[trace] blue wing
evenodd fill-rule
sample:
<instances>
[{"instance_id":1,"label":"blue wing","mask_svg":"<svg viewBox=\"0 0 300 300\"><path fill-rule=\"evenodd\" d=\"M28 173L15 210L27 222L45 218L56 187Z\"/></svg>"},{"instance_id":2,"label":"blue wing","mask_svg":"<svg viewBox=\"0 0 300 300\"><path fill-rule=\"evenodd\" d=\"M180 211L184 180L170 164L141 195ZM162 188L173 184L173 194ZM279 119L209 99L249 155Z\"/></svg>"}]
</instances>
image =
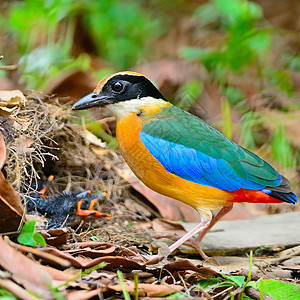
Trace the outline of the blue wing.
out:
<instances>
[{"instance_id":1,"label":"blue wing","mask_svg":"<svg viewBox=\"0 0 300 300\"><path fill-rule=\"evenodd\" d=\"M257 183L247 178L247 173L243 166L239 161L230 163L221 158L215 158L187 146L169 141L156 136L152 136L142 131L141 131L140 136L141 140L150 152L164 167L167 171L176 175L182 178L199 184L213 187L229 191L233 191L242 188L256 190L263 190L266 186ZM236 171L237 170L243 170L243 176L238 175ZM280 175L278 174L278 183L280 183Z\"/></svg>"}]
</instances>

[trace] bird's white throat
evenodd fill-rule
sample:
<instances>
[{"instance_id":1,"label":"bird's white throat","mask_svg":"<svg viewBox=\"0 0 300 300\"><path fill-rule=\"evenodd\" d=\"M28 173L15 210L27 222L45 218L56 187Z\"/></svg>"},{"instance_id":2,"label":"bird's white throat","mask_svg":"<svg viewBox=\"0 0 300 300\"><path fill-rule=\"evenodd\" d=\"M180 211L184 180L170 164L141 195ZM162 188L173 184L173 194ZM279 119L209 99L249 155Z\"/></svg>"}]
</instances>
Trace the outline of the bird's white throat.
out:
<instances>
[{"instance_id":1,"label":"bird's white throat","mask_svg":"<svg viewBox=\"0 0 300 300\"><path fill-rule=\"evenodd\" d=\"M130 113L136 113L138 114L148 108L157 107L157 106L162 107L166 106L166 102L162 99L157 99L150 97L142 97L144 98L133 99L125 101L123 101L112 104L107 105L106 108L118 119L120 119L124 117Z\"/></svg>"}]
</instances>

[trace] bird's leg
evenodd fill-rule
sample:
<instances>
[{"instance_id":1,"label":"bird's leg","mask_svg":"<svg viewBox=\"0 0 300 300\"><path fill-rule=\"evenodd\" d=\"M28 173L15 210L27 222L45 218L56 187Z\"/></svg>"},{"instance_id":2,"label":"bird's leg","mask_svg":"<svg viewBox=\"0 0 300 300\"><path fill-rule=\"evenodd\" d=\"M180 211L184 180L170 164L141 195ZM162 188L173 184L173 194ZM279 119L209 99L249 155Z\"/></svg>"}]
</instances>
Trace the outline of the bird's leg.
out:
<instances>
[{"instance_id":1,"label":"bird's leg","mask_svg":"<svg viewBox=\"0 0 300 300\"><path fill-rule=\"evenodd\" d=\"M47 180L44 186L39 192L39 193L42 198L46 198L45 194L49 186L50 182L52 182L54 178L54 176L52 175L50 175Z\"/></svg>"},{"instance_id":2,"label":"bird's leg","mask_svg":"<svg viewBox=\"0 0 300 300\"><path fill-rule=\"evenodd\" d=\"M226 214L232 210L233 206L233 204L231 204L231 205L223 207L217 214L210 222L208 226L196 237L189 240L189 241L185 244L190 245L196 249L200 255L204 260L208 260L211 259L207 256L205 254L202 250L200 246L200 243L209 230Z\"/></svg>"},{"instance_id":3,"label":"bird's leg","mask_svg":"<svg viewBox=\"0 0 300 300\"><path fill-rule=\"evenodd\" d=\"M149 264L153 264L166 259L170 253L177 249L180 245L184 243L191 238L191 237L207 227L209 224L210 220L205 219L205 220L200 223L194 228L188 232L179 239L169 247L163 247L158 249L158 255L154 256L152 256L150 260L146 263Z\"/></svg>"},{"instance_id":4,"label":"bird's leg","mask_svg":"<svg viewBox=\"0 0 300 300\"><path fill-rule=\"evenodd\" d=\"M202 240L206 234L221 218L225 215L232 210L233 206L233 204L229 205L231 206L227 206L223 207L211 221L207 227L199 234L199 236L194 238L194 241L195 245L199 245Z\"/></svg>"},{"instance_id":5,"label":"bird's leg","mask_svg":"<svg viewBox=\"0 0 300 300\"><path fill-rule=\"evenodd\" d=\"M185 241L181 243L178 242L185 237L185 236L191 232L189 232L181 238L177 240L177 242L176 242L169 247L171 248L172 246L171 252L173 251L179 246L184 243L184 244L189 245L195 248L204 260L208 260L210 258L209 257L205 255L200 246L200 243L209 230L226 214L232 209L233 205L232 203L231 205L223 207L217 214L209 223L206 227L204 227L202 232L197 237L193 238L189 238L190 237L195 234L194 232L189 236L187 236L189 240L185 239ZM162 238L177 239L176 235L167 234L165 235L161 235L156 238ZM200 223L197 227L201 225L204 223ZM180 244L176 247L177 243L179 243ZM198 232L202 229L201 227ZM192 229L195 230L196 228Z\"/></svg>"},{"instance_id":6,"label":"bird's leg","mask_svg":"<svg viewBox=\"0 0 300 300\"><path fill-rule=\"evenodd\" d=\"M169 247L170 251L170 253L177 249L180 245L184 243L188 240L193 236L198 233L202 230L205 230L206 227L209 226L210 221L206 221L199 223L196 227L191 230L184 235L178 240Z\"/></svg>"}]
</instances>

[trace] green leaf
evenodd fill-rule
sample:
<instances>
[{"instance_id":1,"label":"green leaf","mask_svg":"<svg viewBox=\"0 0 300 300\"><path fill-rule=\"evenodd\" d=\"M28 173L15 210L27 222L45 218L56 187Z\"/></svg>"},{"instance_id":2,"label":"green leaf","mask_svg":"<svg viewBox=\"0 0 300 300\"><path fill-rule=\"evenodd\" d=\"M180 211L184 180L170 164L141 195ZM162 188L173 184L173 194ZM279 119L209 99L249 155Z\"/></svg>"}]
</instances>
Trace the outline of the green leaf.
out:
<instances>
[{"instance_id":1,"label":"green leaf","mask_svg":"<svg viewBox=\"0 0 300 300\"><path fill-rule=\"evenodd\" d=\"M0 296L1 300L17 300L17 299L12 293L5 289L1 287L0 288Z\"/></svg>"},{"instance_id":2,"label":"green leaf","mask_svg":"<svg viewBox=\"0 0 300 300\"><path fill-rule=\"evenodd\" d=\"M198 285L203 288L206 292L212 292L215 288L224 287L228 287L234 285L228 282L224 282L219 278L211 278L209 279L204 279L197 282L196 285Z\"/></svg>"},{"instance_id":3,"label":"green leaf","mask_svg":"<svg viewBox=\"0 0 300 300\"><path fill-rule=\"evenodd\" d=\"M21 233L34 233L36 222L37 221L30 221L26 223L25 223L22 228L21 231Z\"/></svg>"},{"instance_id":4,"label":"green leaf","mask_svg":"<svg viewBox=\"0 0 300 300\"><path fill-rule=\"evenodd\" d=\"M101 241L101 239L99 237L95 236L91 236L90 239L92 241Z\"/></svg>"},{"instance_id":5,"label":"green leaf","mask_svg":"<svg viewBox=\"0 0 300 300\"><path fill-rule=\"evenodd\" d=\"M40 233L36 232L33 234L33 238L36 243L41 245L45 247L47 246L44 238Z\"/></svg>"},{"instance_id":6,"label":"green leaf","mask_svg":"<svg viewBox=\"0 0 300 300\"><path fill-rule=\"evenodd\" d=\"M164 298L176 299L185 298L186 300L186 295L179 292L175 293Z\"/></svg>"},{"instance_id":7,"label":"green leaf","mask_svg":"<svg viewBox=\"0 0 300 300\"><path fill-rule=\"evenodd\" d=\"M252 300L254 299L248 296L243 294L242 296L242 300Z\"/></svg>"},{"instance_id":8,"label":"green leaf","mask_svg":"<svg viewBox=\"0 0 300 300\"><path fill-rule=\"evenodd\" d=\"M36 221L31 221L24 224L20 233L17 239L17 241L21 244L34 247L37 247L38 244L45 246L46 246L46 243L43 237L40 233L36 233L35 230Z\"/></svg>"},{"instance_id":9,"label":"green leaf","mask_svg":"<svg viewBox=\"0 0 300 300\"><path fill-rule=\"evenodd\" d=\"M33 233L27 232L23 232L25 233L20 233L19 237L18 235L17 241L21 244L34 247L37 247L37 243L34 239L33 237Z\"/></svg>"},{"instance_id":10,"label":"green leaf","mask_svg":"<svg viewBox=\"0 0 300 300\"><path fill-rule=\"evenodd\" d=\"M295 284L290 284L272 279L260 279L257 283L257 287L259 290L263 289L263 292L267 294L271 297L277 300L282 300L286 299L291 300L299 300L300 298L300 288Z\"/></svg>"},{"instance_id":11,"label":"green leaf","mask_svg":"<svg viewBox=\"0 0 300 300\"><path fill-rule=\"evenodd\" d=\"M221 276L229 281L234 283L236 286L241 287L243 284L245 280L245 276L236 276L221 274Z\"/></svg>"}]
</instances>

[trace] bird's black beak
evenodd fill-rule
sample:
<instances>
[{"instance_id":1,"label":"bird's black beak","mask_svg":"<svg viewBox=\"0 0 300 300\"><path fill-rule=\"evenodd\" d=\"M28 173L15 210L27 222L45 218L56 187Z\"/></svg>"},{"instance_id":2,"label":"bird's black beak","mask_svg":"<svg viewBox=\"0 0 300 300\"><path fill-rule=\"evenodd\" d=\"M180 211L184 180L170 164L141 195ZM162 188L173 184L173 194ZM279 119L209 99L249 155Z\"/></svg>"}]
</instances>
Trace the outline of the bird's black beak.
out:
<instances>
[{"instance_id":1,"label":"bird's black beak","mask_svg":"<svg viewBox=\"0 0 300 300\"><path fill-rule=\"evenodd\" d=\"M112 104L114 99L104 95L98 95L94 92L87 95L86 96L79 100L73 105L72 110L80 110L98 106L99 107L104 107L105 105Z\"/></svg>"}]
</instances>

